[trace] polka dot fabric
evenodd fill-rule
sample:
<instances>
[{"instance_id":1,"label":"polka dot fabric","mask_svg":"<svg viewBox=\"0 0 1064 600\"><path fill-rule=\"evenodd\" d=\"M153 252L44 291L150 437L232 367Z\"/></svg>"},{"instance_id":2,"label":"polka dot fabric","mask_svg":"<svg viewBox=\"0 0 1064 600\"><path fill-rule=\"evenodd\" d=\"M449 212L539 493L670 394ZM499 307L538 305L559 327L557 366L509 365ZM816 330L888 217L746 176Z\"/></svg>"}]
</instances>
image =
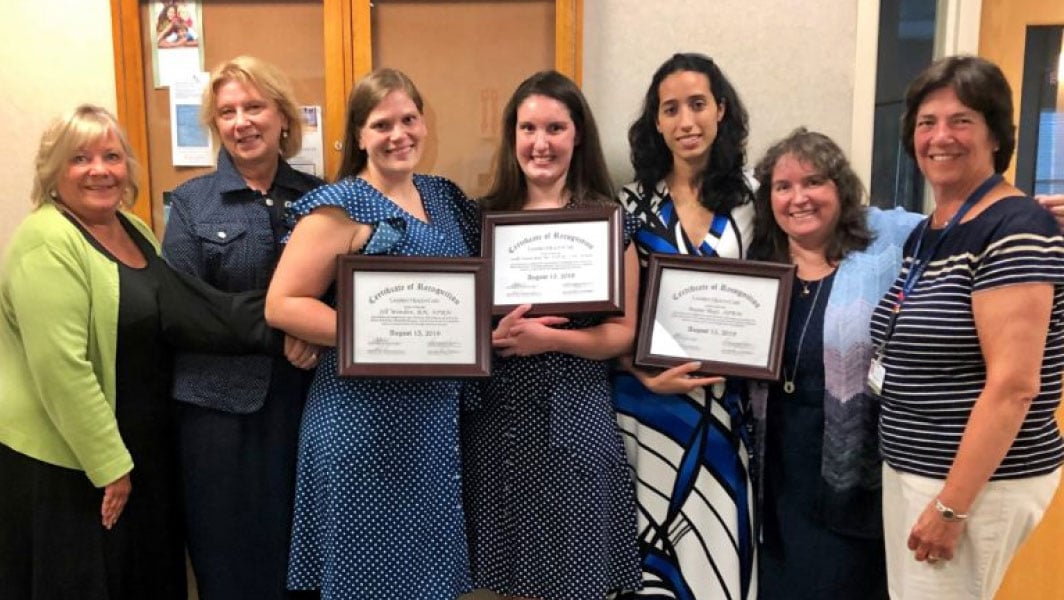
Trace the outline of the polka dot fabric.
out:
<instances>
[{"instance_id":1,"label":"polka dot fabric","mask_svg":"<svg viewBox=\"0 0 1064 600\"><path fill-rule=\"evenodd\" d=\"M611 398L609 362L591 360L560 353L549 353L527 357L495 358L491 380L471 387L462 424L464 483L474 587L490 589L502 594L553 600L591 600L604 598L608 591L640 587L634 494L622 441L616 427ZM574 318L566 327L583 328L600 323L600 319ZM625 242L635 225L627 221Z\"/></svg>"},{"instance_id":2,"label":"polka dot fabric","mask_svg":"<svg viewBox=\"0 0 1064 600\"><path fill-rule=\"evenodd\" d=\"M320 589L322 599L452 599L470 589L461 489L458 429L458 397L463 382L456 380L337 378L336 352L332 348L324 353L310 390L301 428L296 494L288 586L298 590ZM367 252L411 256L469 256L476 248L478 229L476 208L452 182L442 178L416 175L414 179L429 218L429 224L412 217L361 179L348 179L313 191L292 207L300 217L321 206L341 206L354 221L375 225L375 233L367 247Z\"/></svg>"}]
</instances>

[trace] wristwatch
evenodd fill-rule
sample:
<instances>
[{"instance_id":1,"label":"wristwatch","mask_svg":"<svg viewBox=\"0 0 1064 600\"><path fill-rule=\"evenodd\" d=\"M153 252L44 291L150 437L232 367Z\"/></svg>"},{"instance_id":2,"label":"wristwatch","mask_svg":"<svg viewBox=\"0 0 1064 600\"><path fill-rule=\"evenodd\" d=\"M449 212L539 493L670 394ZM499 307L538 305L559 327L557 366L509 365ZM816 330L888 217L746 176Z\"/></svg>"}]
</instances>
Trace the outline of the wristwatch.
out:
<instances>
[{"instance_id":1,"label":"wristwatch","mask_svg":"<svg viewBox=\"0 0 1064 600\"><path fill-rule=\"evenodd\" d=\"M961 521L967 519L969 515L960 513L942 503L940 499L936 498L935 501L935 508L940 514L943 519L950 522Z\"/></svg>"}]
</instances>

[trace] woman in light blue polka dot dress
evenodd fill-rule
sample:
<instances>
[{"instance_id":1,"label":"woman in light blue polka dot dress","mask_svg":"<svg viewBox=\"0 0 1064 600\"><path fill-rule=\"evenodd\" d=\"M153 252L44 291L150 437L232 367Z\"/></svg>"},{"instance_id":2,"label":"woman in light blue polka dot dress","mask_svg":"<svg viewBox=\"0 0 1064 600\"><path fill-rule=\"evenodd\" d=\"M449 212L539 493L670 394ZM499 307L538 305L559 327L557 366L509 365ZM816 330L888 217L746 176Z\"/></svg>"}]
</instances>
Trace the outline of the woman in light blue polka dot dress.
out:
<instances>
[{"instance_id":1,"label":"woman in light blue polka dot dress","mask_svg":"<svg viewBox=\"0 0 1064 600\"><path fill-rule=\"evenodd\" d=\"M416 256L469 256L477 251L478 223L476 208L450 180L413 173L426 137L421 98L412 82L397 70L381 69L364 78L352 91L348 104L343 160L336 182L308 194L292 208L301 217L283 254L268 293L266 316L272 325L326 347L308 397L300 435L297 482L288 584L292 590L320 590L322 599L452 599L470 589L461 489L458 438L458 397L462 382L454 380L338 378L336 359L336 312L331 304L321 301L334 281L336 254L353 253Z\"/></svg>"},{"instance_id":2,"label":"woman in light blue polka dot dress","mask_svg":"<svg viewBox=\"0 0 1064 600\"><path fill-rule=\"evenodd\" d=\"M492 337L497 354L492 378L472 395L462 419L463 455L472 570L475 587L489 588L503 595L551 600L601 600L608 592L640 587L634 491L611 401L610 359L629 351L634 338L639 266L632 246L625 253L625 314L615 317L525 317L528 306L519 307L498 322ZM530 210L615 205L593 117L582 94L572 81L555 71L533 74L519 86L505 109L494 187L482 203L484 210ZM639 222L632 218L625 228L625 245Z\"/></svg>"}]
</instances>

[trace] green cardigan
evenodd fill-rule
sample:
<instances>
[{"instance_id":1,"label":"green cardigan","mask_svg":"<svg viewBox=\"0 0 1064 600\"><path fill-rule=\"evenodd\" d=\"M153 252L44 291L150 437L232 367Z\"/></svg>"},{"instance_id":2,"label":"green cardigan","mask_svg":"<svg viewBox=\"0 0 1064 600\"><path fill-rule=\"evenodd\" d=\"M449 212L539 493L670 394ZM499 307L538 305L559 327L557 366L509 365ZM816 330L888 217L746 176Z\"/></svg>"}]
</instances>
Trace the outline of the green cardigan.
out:
<instances>
[{"instance_id":1,"label":"green cardigan","mask_svg":"<svg viewBox=\"0 0 1064 600\"><path fill-rule=\"evenodd\" d=\"M102 487L132 470L133 461L120 436L114 412L119 280L117 264L98 252L83 235L54 205L44 205L32 212L17 229L6 250L0 268L0 442L15 451L47 463L84 471L95 486ZM158 244L148 226L131 214L124 214L156 248Z\"/></svg>"}]
</instances>

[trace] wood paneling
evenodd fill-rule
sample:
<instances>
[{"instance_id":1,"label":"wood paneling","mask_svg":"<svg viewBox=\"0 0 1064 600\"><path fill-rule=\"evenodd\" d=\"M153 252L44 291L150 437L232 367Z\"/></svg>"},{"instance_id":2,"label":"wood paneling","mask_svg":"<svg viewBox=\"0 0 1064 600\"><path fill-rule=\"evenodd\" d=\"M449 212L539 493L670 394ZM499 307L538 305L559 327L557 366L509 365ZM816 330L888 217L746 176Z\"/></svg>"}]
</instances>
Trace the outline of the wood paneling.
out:
<instances>
[{"instance_id":1,"label":"wood paneling","mask_svg":"<svg viewBox=\"0 0 1064 600\"><path fill-rule=\"evenodd\" d=\"M354 60L351 53L325 51L323 55L325 78L325 96L323 110L325 115L323 131L323 150L325 157L325 178L332 179L337 171L340 162L342 148L339 144L342 139L346 108L346 96L356 77ZM324 0L324 13L323 44L325 49L336 48L354 48L354 27L353 8L348 0Z\"/></svg>"},{"instance_id":2,"label":"wood paneling","mask_svg":"<svg viewBox=\"0 0 1064 600\"><path fill-rule=\"evenodd\" d=\"M996 596L996 600L1060 600L1064 595L1064 530L1064 485L1060 485L1042 521L1015 556ZM1058 411L1058 424L1064 426L1064 409Z\"/></svg>"},{"instance_id":3,"label":"wood paneling","mask_svg":"<svg viewBox=\"0 0 1064 600\"><path fill-rule=\"evenodd\" d=\"M1025 33L1027 25L1064 25L1064 0L982 0L982 8L979 45L979 55L997 64L1005 74L1012 88L1014 108L1017 112L1015 118L1018 122L1019 99L1021 90L1024 56ZM1014 180L1015 156L1005 178ZM1064 598L1063 591L1054 598ZM1064 564L1064 553L1062 553L1062 564Z\"/></svg>"},{"instance_id":4,"label":"wood paneling","mask_svg":"<svg viewBox=\"0 0 1064 600\"><path fill-rule=\"evenodd\" d=\"M125 129L137 159L141 162L142 172L140 183L140 193L132 211L154 228L151 197L150 159L144 94L145 86L143 76L143 57L140 41L140 21L138 0L111 0L112 30L116 83L117 117Z\"/></svg>"},{"instance_id":5,"label":"wood paneling","mask_svg":"<svg viewBox=\"0 0 1064 600\"><path fill-rule=\"evenodd\" d=\"M555 60L556 70L567 75L575 81L578 85L582 85L583 43L582 35L583 11L583 0L557 0L556 5Z\"/></svg>"}]
</instances>

